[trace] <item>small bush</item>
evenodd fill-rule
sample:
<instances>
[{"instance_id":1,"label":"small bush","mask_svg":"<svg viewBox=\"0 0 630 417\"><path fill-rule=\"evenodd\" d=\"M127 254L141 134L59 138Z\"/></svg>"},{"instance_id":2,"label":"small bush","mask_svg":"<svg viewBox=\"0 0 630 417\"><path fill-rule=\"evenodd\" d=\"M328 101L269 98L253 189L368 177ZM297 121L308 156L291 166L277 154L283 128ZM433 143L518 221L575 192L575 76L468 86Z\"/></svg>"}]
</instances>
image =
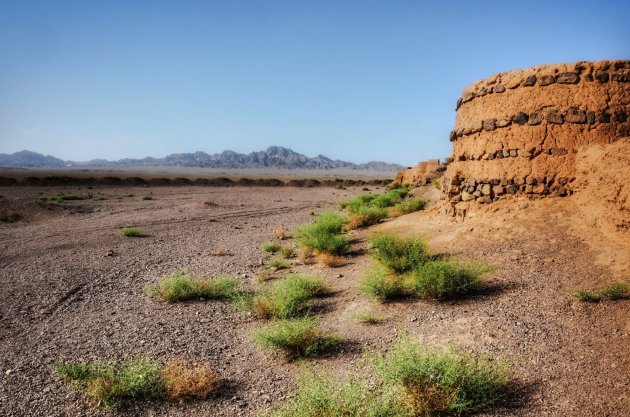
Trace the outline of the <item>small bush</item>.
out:
<instances>
[{"instance_id":1,"label":"small bush","mask_svg":"<svg viewBox=\"0 0 630 417\"><path fill-rule=\"evenodd\" d=\"M429 201L430 200L418 198L414 198L412 199L407 199L402 202L398 204L390 210L390 216L394 217L406 214L409 214L417 211L424 210Z\"/></svg>"},{"instance_id":2,"label":"small bush","mask_svg":"<svg viewBox=\"0 0 630 417\"><path fill-rule=\"evenodd\" d=\"M485 409L494 404L499 399L508 379L507 366L501 361L493 362L488 357L456 352L453 348L445 350L436 350L413 343L403 337L384 357L375 359L374 364L378 372L386 383L400 385L404 391L404 400L411 415L435 415L445 413L456 413L473 412Z\"/></svg>"},{"instance_id":3,"label":"small bush","mask_svg":"<svg viewBox=\"0 0 630 417\"><path fill-rule=\"evenodd\" d=\"M362 206L357 208L351 216L348 224L346 227L350 230L373 225L379 223L383 219L388 218L388 212L386 208L366 206Z\"/></svg>"},{"instance_id":4,"label":"small bush","mask_svg":"<svg viewBox=\"0 0 630 417\"><path fill-rule=\"evenodd\" d=\"M118 363L97 361L93 362L55 363L53 367L56 374L66 381L70 382L81 392L91 399L97 406L105 408L115 407L128 400L156 398L164 394L165 386L161 378L159 364L144 358L139 358Z\"/></svg>"},{"instance_id":5,"label":"small bush","mask_svg":"<svg viewBox=\"0 0 630 417\"><path fill-rule=\"evenodd\" d=\"M297 274L292 274L272 284L262 288L253 298L251 302L251 307L257 314L260 318L281 319L285 319L297 316L303 312L308 302L313 298L324 293L325 289L324 285L321 279Z\"/></svg>"},{"instance_id":6,"label":"small bush","mask_svg":"<svg viewBox=\"0 0 630 417\"><path fill-rule=\"evenodd\" d=\"M438 190L441 190L441 185L439 180L437 179L433 179L432 182L433 187Z\"/></svg>"},{"instance_id":7,"label":"small bush","mask_svg":"<svg viewBox=\"0 0 630 417\"><path fill-rule=\"evenodd\" d=\"M347 259L343 257L327 253L320 253L316 258L318 262L328 267L338 267L347 264Z\"/></svg>"},{"instance_id":8,"label":"small bush","mask_svg":"<svg viewBox=\"0 0 630 417\"><path fill-rule=\"evenodd\" d=\"M96 201L103 201L108 200L107 197L106 197L102 195L97 195L91 198L93 199L91 200Z\"/></svg>"},{"instance_id":9,"label":"small bush","mask_svg":"<svg viewBox=\"0 0 630 417\"><path fill-rule=\"evenodd\" d=\"M213 256L225 256L230 255L230 253L223 245L217 244L212 247L210 251L210 255Z\"/></svg>"},{"instance_id":10,"label":"small bush","mask_svg":"<svg viewBox=\"0 0 630 417\"><path fill-rule=\"evenodd\" d=\"M307 247L300 247L298 250L298 259L302 264L306 265L310 265L314 263L315 261L315 254L313 250Z\"/></svg>"},{"instance_id":11,"label":"small bush","mask_svg":"<svg viewBox=\"0 0 630 417\"><path fill-rule=\"evenodd\" d=\"M405 408L397 399L395 393L391 390L385 390L369 386L360 378L356 376L347 381L341 381L328 377L307 372L299 378L297 392L287 401L276 410L266 415L270 417L411 417Z\"/></svg>"},{"instance_id":12,"label":"small bush","mask_svg":"<svg viewBox=\"0 0 630 417\"><path fill-rule=\"evenodd\" d=\"M214 393L220 384L220 379L216 372L207 364L195 364L183 359L176 359L167 363L162 371L161 375L167 390L168 396L174 399L196 398L201 399L207 398Z\"/></svg>"},{"instance_id":13,"label":"small bush","mask_svg":"<svg viewBox=\"0 0 630 417\"><path fill-rule=\"evenodd\" d=\"M144 195L142 198L142 200L148 201L150 200L154 200L154 197L151 195Z\"/></svg>"},{"instance_id":14,"label":"small bush","mask_svg":"<svg viewBox=\"0 0 630 417\"><path fill-rule=\"evenodd\" d=\"M144 236L144 233L142 229L136 228L123 228L118 230L118 232L120 236L129 237L140 237Z\"/></svg>"},{"instance_id":15,"label":"small bush","mask_svg":"<svg viewBox=\"0 0 630 417\"><path fill-rule=\"evenodd\" d=\"M290 238L291 236L289 232L284 228L284 227L280 226L274 229L273 233L274 237L280 240L284 240Z\"/></svg>"},{"instance_id":16,"label":"small bush","mask_svg":"<svg viewBox=\"0 0 630 417\"><path fill-rule=\"evenodd\" d=\"M275 242L264 242L260 247L261 250L265 252L274 253L278 252L282 247L281 245Z\"/></svg>"},{"instance_id":17,"label":"small bush","mask_svg":"<svg viewBox=\"0 0 630 417\"><path fill-rule=\"evenodd\" d=\"M603 289L593 291L579 290L573 293L574 297L581 301L590 302L598 302L606 300L616 300L630 297L630 285L623 283L614 283Z\"/></svg>"},{"instance_id":18,"label":"small bush","mask_svg":"<svg viewBox=\"0 0 630 417\"><path fill-rule=\"evenodd\" d=\"M269 260L267 264L270 268L272 268L276 270L288 269L292 266L289 262L284 259L280 258L274 258L270 260Z\"/></svg>"},{"instance_id":19,"label":"small bush","mask_svg":"<svg viewBox=\"0 0 630 417\"><path fill-rule=\"evenodd\" d=\"M404 278L398 275L390 274L382 267L374 267L365 273L360 282L360 290L365 294L381 302L383 302L400 298L408 294L408 292L404 284Z\"/></svg>"},{"instance_id":20,"label":"small bush","mask_svg":"<svg viewBox=\"0 0 630 417\"><path fill-rule=\"evenodd\" d=\"M352 318L361 323L372 324L377 324L384 321L386 319L371 312L363 311L356 311L351 314Z\"/></svg>"},{"instance_id":21,"label":"small bush","mask_svg":"<svg viewBox=\"0 0 630 417\"><path fill-rule=\"evenodd\" d=\"M421 267L413 272L410 276L409 285L411 290L417 297L422 298L439 299L450 298L464 295L479 288L480 280L480 276L489 270L486 266L472 264L470 265L465 265L453 260L432 260L427 262Z\"/></svg>"},{"instance_id":22,"label":"small bush","mask_svg":"<svg viewBox=\"0 0 630 417\"><path fill-rule=\"evenodd\" d=\"M184 272L178 272L162 279L158 285L150 285L146 287L146 292L151 296L158 297L165 301L170 303L202 298L207 299L234 299L238 294L239 283L234 277L220 277L213 279L205 280L193 279Z\"/></svg>"},{"instance_id":23,"label":"small bush","mask_svg":"<svg viewBox=\"0 0 630 417\"><path fill-rule=\"evenodd\" d=\"M321 213L314 223L299 228L296 233L296 236L300 245L311 249L320 253L329 253L337 255L341 255L346 252L349 246L350 242L348 238L342 234L342 228L348 221L345 217L335 213Z\"/></svg>"},{"instance_id":24,"label":"small bush","mask_svg":"<svg viewBox=\"0 0 630 417\"><path fill-rule=\"evenodd\" d=\"M293 257L295 253L295 251L293 248L287 247L282 247L279 251L280 256L286 259L289 259Z\"/></svg>"},{"instance_id":25,"label":"small bush","mask_svg":"<svg viewBox=\"0 0 630 417\"><path fill-rule=\"evenodd\" d=\"M305 317L301 318L288 320L281 320L271 324L266 327L254 332L254 339L264 347L272 349L278 349L284 351L287 356L292 357L305 357L316 356L327 352L336 347L339 342L339 338L334 335L325 334L319 329L317 320L311 317Z\"/></svg>"},{"instance_id":26,"label":"small bush","mask_svg":"<svg viewBox=\"0 0 630 417\"><path fill-rule=\"evenodd\" d=\"M393 234L380 233L373 236L370 240L374 257L385 266L394 272L399 273L407 273L421 266L431 256L428 254L426 242L422 238L416 237L399 237Z\"/></svg>"}]
</instances>

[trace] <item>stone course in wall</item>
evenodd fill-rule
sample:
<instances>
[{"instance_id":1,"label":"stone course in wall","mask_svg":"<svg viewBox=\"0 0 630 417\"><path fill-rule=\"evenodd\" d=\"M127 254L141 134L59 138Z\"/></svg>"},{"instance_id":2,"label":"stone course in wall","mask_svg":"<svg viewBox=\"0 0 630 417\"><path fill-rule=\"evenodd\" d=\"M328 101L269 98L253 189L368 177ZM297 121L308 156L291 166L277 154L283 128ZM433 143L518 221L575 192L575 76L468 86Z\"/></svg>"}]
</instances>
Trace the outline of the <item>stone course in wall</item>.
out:
<instances>
[{"instance_id":1,"label":"stone course in wall","mask_svg":"<svg viewBox=\"0 0 630 417\"><path fill-rule=\"evenodd\" d=\"M467 87L456 105L456 125L449 137L453 144L452 159L444 175L443 189L451 203L468 202L488 203L517 195L540 196L566 196L574 192L576 154L587 145L608 144L630 135L630 61L581 62L569 64L547 65L497 74Z\"/></svg>"}]
</instances>

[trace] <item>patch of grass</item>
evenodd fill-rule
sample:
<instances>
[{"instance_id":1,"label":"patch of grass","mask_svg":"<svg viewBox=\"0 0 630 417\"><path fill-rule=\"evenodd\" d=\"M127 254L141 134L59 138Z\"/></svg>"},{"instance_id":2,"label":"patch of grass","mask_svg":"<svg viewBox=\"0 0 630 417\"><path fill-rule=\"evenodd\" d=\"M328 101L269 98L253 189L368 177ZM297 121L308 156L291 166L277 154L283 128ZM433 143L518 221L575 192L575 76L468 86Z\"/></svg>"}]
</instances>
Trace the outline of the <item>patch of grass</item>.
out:
<instances>
[{"instance_id":1,"label":"patch of grass","mask_svg":"<svg viewBox=\"0 0 630 417\"><path fill-rule=\"evenodd\" d=\"M275 269L276 270L288 269L292 266L289 262L284 259L280 258L273 258L267 262L267 265L271 268Z\"/></svg>"},{"instance_id":2,"label":"patch of grass","mask_svg":"<svg viewBox=\"0 0 630 417\"><path fill-rule=\"evenodd\" d=\"M325 334L322 330L318 328L318 322L315 318L309 317L304 317L295 319L277 321L265 327L254 332L253 338L265 348L282 350L289 357L307 357L316 356L328 352L336 347L339 342L339 337L331 334Z\"/></svg>"},{"instance_id":3,"label":"patch of grass","mask_svg":"<svg viewBox=\"0 0 630 417\"><path fill-rule=\"evenodd\" d=\"M266 242L262 244L261 243L260 249L265 252L271 253L275 253L279 251L282 247L281 245L275 242Z\"/></svg>"},{"instance_id":4,"label":"patch of grass","mask_svg":"<svg viewBox=\"0 0 630 417\"><path fill-rule=\"evenodd\" d=\"M165 390L165 384L161 377L160 365L145 358L138 358L121 362L105 362L101 361L85 362L55 363L53 367L56 374L64 380L70 382L96 405L105 408L115 407L126 401L138 399L148 399L162 396Z\"/></svg>"},{"instance_id":5,"label":"patch of grass","mask_svg":"<svg viewBox=\"0 0 630 417\"><path fill-rule=\"evenodd\" d=\"M298 259L302 264L306 265L310 265L314 263L315 263L315 252L311 249L307 247L300 247L298 250Z\"/></svg>"},{"instance_id":6,"label":"patch of grass","mask_svg":"<svg viewBox=\"0 0 630 417\"><path fill-rule=\"evenodd\" d=\"M342 228L348 222L347 218L336 213L329 212L320 214L314 223L302 227L297 230L296 236L300 245L311 249L319 253L328 253L336 255L341 255L346 252L350 244L348 237L342 234Z\"/></svg>"},{"instance_id":7,"label":"patch of grass","mask_svg":"<svg viewBox=\"0 0 630 417\"><path fill-rule=\"evenodd\" d=\"M255 294L251 302L251 307L258 316L262 318L273 319L285 319L295 317L303 313L309 301L313 298L324 293L326 289L321 279L298 274L291 274L284 278L264 287Z\"/></svg>"},{"instance_id":8,"label":"patch of grass","mask_svg":"<svg viewBox=\"0 0 630 417\"><path fill-rule=\"evenodd\" d=\"M230 253L223 245L219 244L217 244L212 247L210 251L210 255L213 256L225 256L230 255Z\"/></svg>"},{"instance_id":9,"label":"patch of grass","mask_svg":"<svg viewBox=\"0 0 630 417\"><path fill-rule=\"evenodd\" d=\"M630 297L630 287L628 284L617 282L610 285L602 289L593 291L579 290L573 293L574 297L581 301L588 302L598 302L606 300L618 300Z\"/></svg>"},{"instance_id":10,"label":"patch of grass","mask_svg":"<svg viewBox=\"0 0 630 417\"><path fill-rule=\"evenodd\" d=\"M280 240L282 240L289 239L291 236L290 232L283 227L279 226L274 229L273 233L274 237Z\"/></svg>"},{"instance_id":11,"label":"patch of grass","mask_svg":"<svg viewBox=\"0 0 630 417\"><path fill-rule=\"evenodd\" d=\"M400 237L396 235L388 233L377 233L370 240L373 255L379 262L392 271L398 273L407 273L417 268L430 258L425 240L419 237Z\"/></svg>"},{"instance_id":12,"label":"patch of grass","mask_svg":"<svg viewBox=\"0 0 630 417\"><path fill-rule=\"evenodd\" d=\"M430 200L419 198L410 198L405 200L404 200L391 209L390 210L390 216L394 217L406 214L409 214L417 211L424 210L429 201Z\"/></svg>"},{"instance_id":13,"label":"patch of grass","mask_svg":"<svg viewBox=\"0 0 630 417\"><path fill-rule=\"evenodd\" d=\"M263 415L270 417L412 417L398 400L393 390L385 390L369 386L360 378L356 376L346 381L342 381L310 372L306 372L299 378L297 392L287 401L276 410Z\"/></svg>"},{"instance_id":14,"label":"patch of grass","mask_svg":"<svg viewBox=\"0 0 630 417\"><path fill-rule=\"evenodd\" d=\"M328 253L321 253L316 256L317 261L322 264L328 267L337 267L345 265L349 261L344 257L335 255Z\"/></svg>"},{"instance_id":15,"label":"patch of grass","mask_svg":"<svg viewBox=\"0 0 630 417\"><path fill-rule=\"evenodd\" d=\"M386 269L380 266L376 266L365 273L361 279L360 284L360 291L372 298L378 301L383 302L400 298L409 294L404 282L404 277L394 274L389 273Z\"/></svg>"},{"instance_id":16,"label":"patch of grass","mask_svg":"<svg viewBox=\"0 0 630 417\"><path fill-rule=\"evenodd\" d=\"M150 200L154 200L154 196L149 194L148 195L144 195L142 198L142 200L148 201Z\"/></svg>"},{"instance_id":17,"label":"patch of grass","mask_svg":"<svg viewBox=\"0 0 630 417\"><path fill-rule=\"evenodd\" d=\"M108 198L102 195L97 195L91 198L93 199L91 200L96 201L103 201L108 200Z\"/></svg>"},{"instance_id":18,"label":"patch of grass","mask_svg":"<svg viewBox=\"0 0 630 417\"><path fill-rule=\"evenodd\" d=\"M351 314L351 317L355 320L361 323L370 324L377 324L386 320L382 317L374 313L367 311L356 311Z\"/></svg>"},{"instance_id":19,"label":"patch of grass","mask_svg":"<svg viewBox=\"0 0 630 417\"><path fill-rule=\"evenodd\" d=\"M175 399L183 399L190 398L205 399L212 395L220 385L220 379L217 373L207 364L203 363L199 364L195 364L181 358L170 361L166 364L161 373L162 380L163 380L169 397Z\"/></svg>"},{"instance_id":20,"label":"patch of grass","mask_svg":"<svg viewBox=\"0 0 630 417\"><path fill-rule=\"evenodd\" d=\"M441 185L439 180L437 179L433 179L432 182L433 187L438 190L441 190Z\"/></svg>"},{"instance_id":21,"label":"patch of grass","mask_svg":"<svg viewBox=\"0 0 630 417\"><path fill-rule=\"evenodd\" d=\"M118 232L119 235L125 237L139 237L144 236L144 233L142 229L136 228L120 228Z\"/></svg>"},{"instance_id":22,"label":"patch of grass","mask_svg":"<svg viewBox=\"0 0 630 417\"><path fill-rule=\"evenodd\" d=\"M373 225L378 223L382 220L388 217L388 212L386 208L367 206L360 206L355 209L353 213L350 217L349 223L347 224L346 228L350 230Z\"/></svg>"},{"instance_id":23,"label":"patch of grass","mask_svg":"<svg viewBox=\"0 0 630 417\"><path fill-rule=\"evenodd\" d=\"M503 361L491 361L487 356L477 356L467 353L461 353L452 348L444 350L433 349L413 343L403 336L397 343L384 357L374 359L374 367L386 383L400 386L403 390L403 401L413 416L428 415L440 415L444 413L458 414L478 411L488 408L498 400L508 380L508 367Z\"/></svg>"},{"instance_id":24,"label":"patch of grass","mask_svg":"<svg viewBox=\"0 0 630 417\"><path fill-rule=\"evenodd\" d=\"M289 259L295 256L295 251L293 248L289 247L281 247L279 251L280 256L286 259Z\"/></svg>"},{"instance_id":25,"label":"patch of grass","mask_svg":"<svg viewBox=\"0 0 630 417\"><path fill-rule=\"evenodd\" d=\"M239 284L237 279L232 277L221 277L205 280L196 279L192 278L184 272L180 271L162 279L158 285L148 285L145 289L148 295L161 298L163 300L170 303L202 298L205 299L233 299L239 294Z\"/></svg>"},{"instance_id":26,"label":"patch of grass","mask_svg":"<svg viewBox=\"0 0 630 417\"><path fill-rule=\"evenodd\" d=\"M476 264L463 264L455 260L449 259L444 260L431 260L426 262L419 268L414 271L410 274L408 284L411 290L417 297L421 298L440 299L451 298L467 294L478 289L480 284L480 276L489 270L487 266Z\"/></svg>"}]
</instances>

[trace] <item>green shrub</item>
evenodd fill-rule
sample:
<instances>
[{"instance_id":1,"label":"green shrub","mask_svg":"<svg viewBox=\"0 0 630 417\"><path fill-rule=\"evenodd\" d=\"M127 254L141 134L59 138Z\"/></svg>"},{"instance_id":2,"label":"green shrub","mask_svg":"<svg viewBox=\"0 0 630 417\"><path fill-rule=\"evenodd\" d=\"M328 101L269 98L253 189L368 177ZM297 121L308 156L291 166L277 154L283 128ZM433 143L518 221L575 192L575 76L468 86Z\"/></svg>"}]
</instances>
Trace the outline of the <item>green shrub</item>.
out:
<instances>
[{"instance_id":1,"label":"green shrub","mask_svg":"<svg viewBox=\"0 0 630 417\"><path fill-rule=\"evenodd\" d=\"M295 252L296 251L292 248L288 247L283 247L279 250L280 256L281 256L286 259L292 258L294 256Z\"/></svg>"},{"instance_id":2,"label":"green shrub","mask_svg":"<svg viewBox=\"0 0 630 417\"><path fill-rule=\"evenodd\" d=\"M282 247L281 245L275 242L266 242L262 244L261 243L260 249L265 252L274 253L278 252Z\"/></svg>"},{"instance_id":3,"label":"green shrub","mask_svg":"<svg viewBox=\"0 0 630 417\"><path fill-rule=\"evenodd\" d=\"M289 262L284 259L278 258L274 258L270 260L269 260L267 264L270 268L272 268L276 270L288 269L292 266Z\"/></svg>"},{"instance_id":4,"label":"green shrub","mask_svg":"<svg viewBox=\"0 0 630 417\"><path fill-rule=\"evenodd\" d=\"M56 374L66 381L70 382L99 406L105 408L115 407L128 400L137 399L147 399L161 396L165 391L165 385L161 378L161 369L159 364L143 358L139 358L118 363L97 361L95 362L55 363L53 367Z\"/></svg>"},{"instance_id":5,"label":"green shrub","mask_svg":"<svg viewBox=\"0 0 630 417\"><path fill-rule=\"evenodd\" d=\"M285 319L297 316L303 312L308 302L313 298L325 292L325 287L321 279L298 274L291 274L286 277L264 287L254 295L251 301L251 308L256 312L259 317L275 319Z\"/></svg>"},{"instance_id":6,"label":"green shrub","mask_svg":"<svg viewBox=\"0 0 630 417\"><path fill-rule=\"evenodd\" d=\"M182 271L180 271L162 279L158 285L150 285L145 288L147 294L158 297L170 303L202 298L207 299L233 299L239 294L238 290L239 284L237 279L232 277L219 277L214 279L204 280L194 279Z\"/></svg>"},{"instance_id":7,"label":"green shrub","mask_svg":"<svg viewBox=\"0 0 630 417\"><path fill-rule=\"evenodd\" d=\"M370 240L373 256L385 266L394 272L399 273L407 273L420 267L426 261L430 258L425 240L418 237L400 237L393 234L385 233L380 233L374 235Z\"/></svg>"},{"instance_id":8,"label":"green shrub","mask_svg":"<svg viewBox=\"0 0 630 417\"><path fill-rule=\"evenodd\" d=\"M467 294L479 288L480 280L480 276L489 270L485 266L473 264L468 265L462 264L454 260L432 260L425 263L419 268L411 273L409 283L410 290L419 298L441 299L455 297Z\"/></svg>"},{"instance_id":9,"label":"green shrub","mask_svg":"<svg viewBox=\"0 0 630 417\"><path fill-rule=\"evenodd\" d=\"M336 347L339 343L339 339L336 335L324 334L318 327L318 322L315 318L309 317L303 317L298 319L280 320L254 332L254 339L264 347L272 349L278 349L284 351L288 357L303 357L316 356L327 352Z\"/></svg>"},{"instance_id":10,"label":"green shrub","mask_svg":"<svg viewBox=\"0 0 630 417\"><path fill-rule=\"evenodd\" d=\"M359 322L369 324L376 324L385 321L385 318L382 317L371 312L365 311L356 311L351 314L352 318Z\"/></svg>"},{"instance_id":11,"label":"green shrub","mask_svg":"<svg viewBox=\"0 0 630 417\"><path fill-rule=\"evenodd\" d=\"M390 274L382 267L378 266L368 270L361 279L360 284L360 290L365 294L381 302L400 298L408 294L408 292L404 285L404 278L398 275Z\"/></svg>"},{"instance_id":12,"label":"green shrub","mask_svg":"<svg viewBox=\"0 0 630 417\"><path fill-rule=\"evenodd\" d=\"M361 206L351 215L350 220L347 226L348 229L354 229L368 226L376 224L381 220L388 217L388 213L386 208L366 206Z\"/></svg>"},{"instance_id":13,"label":"green shrub","mask_svg":"<svg viewBox=\"0 0 630 417\"><path fill-rule=\"evenodd\" d=\"M438 190L441 190L441 185L439 180L437 179L433 179L432 182L433 187Z\"/></svg>"},{"instance_id":14,"label":"green shrub","mask_svg":"<svg viewBox=\"0 0 630 417\"><path fill-rule=\"evenodd\" d=\"M430 200L419 198L411 198L403 201L395 206L396 211L401 214L407 214L422 210L425 208L429 201Z\"/></svg>"},{"instance_id":15,"label":"green shrub","mask_svg":"<svg viewBox=\"0 0 630 417\"><path fill-rule=\"evenodd\" d=\"M453 349L439 350L426 347L411 342L406 338L402 338L384 357L374 359L374 365L378 372L386 383L395 384L403 388L405 401L408 409L414 415L440 415L444 413L456 413L473 412L485 409L494 404L499 399L508 379L508 369L503 361L492 361L487 357L458 352Z\"/></svg>"},{"instance_id":16,"label":"green shrub","mask_svg":"<svg viewBox=\"0 0 630 417\"><path fill-rule=\"evenodd\" d=\"M95 201L103 201L108 200L107 197L106 197L102 195L97 195L92 198L94 202Z\"/></svg>"},{"instance_id":17,"label":"green shrub","mask_svg":"<svg viewBox=\"0 0 630 417\"><path fill-rule=\"evenodd\" d=\"M296 235L299 244L305 247L312 249L321 253L329 253L337 255L341 255L345 253L350 245L350 241L346 236L342 234L342 228L348 222L347 218L336 213L321 213L314 223L302 227L297 230Z\"/></svg>"},{"instance_id":18,"label":"green shrub","mask_svg":"<svg viewBox=\"0 0 630 417\"><path fill-rule=\"evenodd\" d=\"M148 201L149 200L154 200L154 197L151 195L144 195L142 198L142 200Z\"/></svg>"},{"instance_id":19,"label":"green shrub","mask_svg":"<svg viewBox=\"0 0 630 417\"><path fill-rule=\"evenodd\" d=\"M397 399L393 392L369 386L359 378L355 377L347 381L342 381L308 372L299 377L297 392L287 401L276 410L265 415L269 417L411 417L404 407Z\"/></svg>"},{"instance_id":20,"label":"green shrub","mask_svg":"<svg viewBox=\"0 0 630 417\"><path fill-rule=\"evenodd\" d=\"M119 229L118 233L120 236L129 237L139 237L144 236L144 233L142 229L136 228L121 228L123 229Z\"/></svg>"},{"instance_id":21,"label":"green shrub","mask_svg":"<svg viewBox=\"0 0 630 417\"><path fill-rule=\"evenodd\" d=\"M616 300L630 297L630 285L623 283L614 283L602 289L593 291L579 290L573 294L578 300L588 302L599 302L605 300Z\"/></svg>"}]
</instances>

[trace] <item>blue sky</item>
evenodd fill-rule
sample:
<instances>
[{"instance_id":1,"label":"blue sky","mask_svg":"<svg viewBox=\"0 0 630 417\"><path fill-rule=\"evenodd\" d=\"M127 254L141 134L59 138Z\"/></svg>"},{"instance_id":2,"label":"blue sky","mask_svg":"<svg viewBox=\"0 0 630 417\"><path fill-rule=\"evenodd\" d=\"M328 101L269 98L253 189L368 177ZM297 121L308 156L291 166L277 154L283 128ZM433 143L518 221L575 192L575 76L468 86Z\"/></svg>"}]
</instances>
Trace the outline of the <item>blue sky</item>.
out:
<instances>
[{"instance_id":1,"label":"blue sky","mask_svg":"<svg viewBox=\"0 0 630 417\"><path fill-rule=\"evenodd\" d=\"M540 64L589 60L630 58L630 1L425 2L419 1L238 1L24 1L0 0L0 153L27 149L69 159L140 157L201 150L210 153L230 149L244 153L280 144L311 156L319 154L356 162L382 160L411 165L423 159L447 156L450 151L449 132L454 123L454 104L464 86L497 72Z\"/></svg>"}]
</instances>

